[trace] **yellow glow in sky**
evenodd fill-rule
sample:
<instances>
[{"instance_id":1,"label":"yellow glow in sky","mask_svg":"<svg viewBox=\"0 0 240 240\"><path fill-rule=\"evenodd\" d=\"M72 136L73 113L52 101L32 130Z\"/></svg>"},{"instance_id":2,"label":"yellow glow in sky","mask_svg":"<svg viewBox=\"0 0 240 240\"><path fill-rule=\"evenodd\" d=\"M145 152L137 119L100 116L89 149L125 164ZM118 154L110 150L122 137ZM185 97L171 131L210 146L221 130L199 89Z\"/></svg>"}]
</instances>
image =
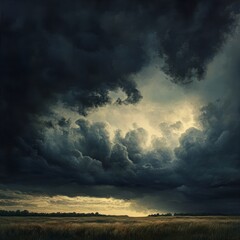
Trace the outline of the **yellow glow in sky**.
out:
<instances>
[{"instance_id":1,"label":"yellow glow in sky","mask_svg":"<svg viewBox=\"0 0 240 240\"><path fill-rule=\"evenodd\" d=\"M149 67L141 73L133 77L139 85L138 87L144 98L139 103L126 105L125 104L119 105L114 102L120 97L123 101L127 96L119 89L115 92L110 92L109 95L112 99L113 103L90 111L86 119L91 122L105 122L112 141L113 137L114 138L116 130L121 130L122 135L135 128L144 128L148 134L148 138L145 148L150 146L152 137L164 137L168 141L169 147L174 148L178 145L178 140L181 134L185 132L188 128L193 127L199 128L196 119L199 103L196 99L191 96L188 96L185 89L181 86L179 86L166 79L166 76L158 70ZM54 109L67 119L70 118L73 123L73 128L76 120L84 117L71 110L60 105ZM181 128L173 130L172 136L166 136L159 126L162 124L172 125L180 121L181 123ZM143 79L146 75L148 78L148 84L145 84L144 79Z\"/></svg>"},{"instance_id":2,"label":"yellow glow in sky","mask_svg":"<svg viewBox=\"0 0 240 240\"><path fill-rule=\"evenodd\" d=\"M38 196L20 193L11 191L11 195L18 200L14 200L13 199L14 203L12 207L10 203L8 207L5 207L5 210L26 210L34 212L70 212L85 213L98 212L102 214L113 215L118 215L141 216L147 216L150 212L141 210L137 211L133 206L133 202L129 200L123 200L112 198L103 198L82 196L72 197L64 196L60 195L49 197L51 196ZM2 203L6 200L0 198L0 203Z\"/></svg>"}]
</instances>

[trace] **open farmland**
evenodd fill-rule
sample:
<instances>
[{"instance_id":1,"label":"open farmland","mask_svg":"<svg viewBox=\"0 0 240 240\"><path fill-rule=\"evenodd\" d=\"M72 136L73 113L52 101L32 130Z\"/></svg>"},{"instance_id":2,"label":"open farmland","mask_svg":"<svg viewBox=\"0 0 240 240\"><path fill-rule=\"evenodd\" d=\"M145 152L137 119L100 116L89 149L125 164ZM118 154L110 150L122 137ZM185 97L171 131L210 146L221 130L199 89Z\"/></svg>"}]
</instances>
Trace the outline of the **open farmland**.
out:
<instances>
[{"instance_id":1,"label":"open farmland","mask_svg":"<svg viewBox=\"0 0 240 240\"><path fill-rule=\"evenodd\" d=\"M60 218L48 217L0 217L0 240L94 240L108 240L106 239L118 240L164 240L240 240L240 217L147 217L143 218L125 217L64 217Z\"/></svg>"}]
</instances>

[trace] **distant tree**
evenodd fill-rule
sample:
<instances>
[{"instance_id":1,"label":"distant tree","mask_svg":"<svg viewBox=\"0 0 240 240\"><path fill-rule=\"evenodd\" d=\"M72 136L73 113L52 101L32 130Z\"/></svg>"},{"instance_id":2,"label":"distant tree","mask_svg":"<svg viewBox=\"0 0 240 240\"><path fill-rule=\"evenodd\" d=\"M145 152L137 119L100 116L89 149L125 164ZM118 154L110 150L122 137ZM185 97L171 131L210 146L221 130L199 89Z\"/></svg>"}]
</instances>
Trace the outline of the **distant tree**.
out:
<instances>
[{"instance_id":1,"label":"distant tree","mask_svg":"<svg viewBox=\"0 0 240 240\"><path fill-rule=\"evenodd\" d=\"M29 215L29 211L27 210L23 210L22 213L22 215Z\"/></svg>"}]
</instances>

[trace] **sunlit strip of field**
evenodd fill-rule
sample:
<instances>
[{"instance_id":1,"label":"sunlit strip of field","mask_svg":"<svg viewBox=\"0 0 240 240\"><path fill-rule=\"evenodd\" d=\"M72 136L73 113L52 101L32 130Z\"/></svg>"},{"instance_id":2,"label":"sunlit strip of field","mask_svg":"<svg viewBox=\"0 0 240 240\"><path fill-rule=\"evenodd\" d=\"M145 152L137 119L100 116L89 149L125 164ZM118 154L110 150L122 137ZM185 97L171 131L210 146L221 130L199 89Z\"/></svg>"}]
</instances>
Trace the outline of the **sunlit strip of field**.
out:
<instances>
[{"instance_id":1,"label":"sunlit strip of field","mask_svg":"<svg viewBox=\"0 0 240 240\"><path fill-rule=\"evenodd\" d=\"M0 217L0 239L3 240L94 240L105 240L109 239L114 240L181 240L240 240L240 217L155 217L139 218L117 217L67 217L63 218L41 217Z\"/></svg>"}]
</instances>

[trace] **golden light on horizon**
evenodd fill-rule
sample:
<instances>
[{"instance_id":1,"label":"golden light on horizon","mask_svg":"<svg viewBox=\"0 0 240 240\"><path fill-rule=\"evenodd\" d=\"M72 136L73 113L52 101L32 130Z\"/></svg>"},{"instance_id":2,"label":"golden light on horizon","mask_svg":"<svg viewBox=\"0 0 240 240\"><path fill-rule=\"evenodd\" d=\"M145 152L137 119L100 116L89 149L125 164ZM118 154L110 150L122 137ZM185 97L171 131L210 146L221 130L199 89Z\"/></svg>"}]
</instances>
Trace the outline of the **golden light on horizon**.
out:
<instances>
[{"instance_id":1,"label":"golden light on horizon","mask_svg":"<svg viewBox=\"0 0 240 240\"><path fill-rule=\"evenodd\" d=\"M92 213L98 212L102 214L111 215L117 215L140 216L145 216L154 211L150 211L141 209L139 211L134 207L133 200L128 200L112 198L113 197L107 198L94 197L86 196L82 196L70 197L62 195L50 196L46 196L34 195L11 191L9 192L12 196L19 200L14 200L12 206L8 200L9 206L5 207L5 210L27 210L31 212L42 212L46 213L57 212L65 212L88 213ZM0 199L0 203L4 203L5 199Z\"/></svg>"}]
</instances>

